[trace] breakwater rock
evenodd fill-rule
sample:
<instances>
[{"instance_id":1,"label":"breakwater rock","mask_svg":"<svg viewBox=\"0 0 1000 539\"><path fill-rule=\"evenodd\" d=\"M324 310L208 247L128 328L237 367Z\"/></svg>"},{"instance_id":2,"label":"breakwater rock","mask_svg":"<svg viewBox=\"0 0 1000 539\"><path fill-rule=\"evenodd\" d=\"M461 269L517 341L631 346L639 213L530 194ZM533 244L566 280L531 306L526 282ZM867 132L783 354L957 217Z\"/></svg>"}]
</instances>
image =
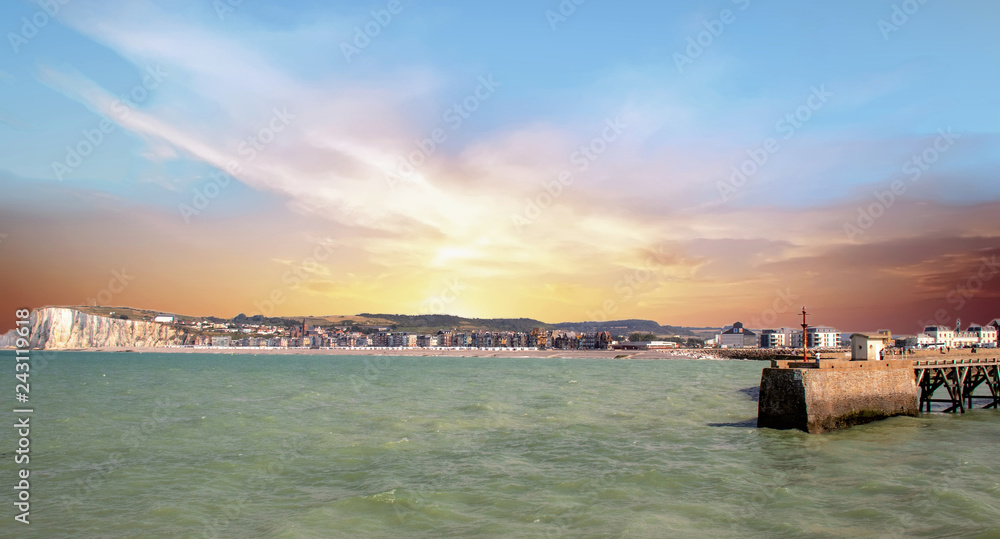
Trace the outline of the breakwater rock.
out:
<instances>
[{"instance_id":1,"label":"breakwater rock","mask_svg":"<svg viewBox=\"0 0 1000 539\"><path fill-rule=\"evenodd\" d=\"M125 320L92 315L68 308L47 307L31 312L31 325L30 344L32 348L53 350L112 347L157 347L188 344L189 334L182 329L172 325L152 322Z\"/></svg>"},{"instance_id":2,"label":"breakwater rock","mask_svg":"<svg viewBox=\"0 0 1000 539\"><path fill-rule=\"evenodd\" d=\"M740 359L765 361L776 360L794 360L802 357L802 349L765 349L746 348L742 349L707 349L700 351L706 354L722 359ZM821 350L818 352L825 356L842 355L849 351L846 349L836 349L834 350ZM810 348L810 357L814 357L816 352Z\"/></svg>"}]
</instances>

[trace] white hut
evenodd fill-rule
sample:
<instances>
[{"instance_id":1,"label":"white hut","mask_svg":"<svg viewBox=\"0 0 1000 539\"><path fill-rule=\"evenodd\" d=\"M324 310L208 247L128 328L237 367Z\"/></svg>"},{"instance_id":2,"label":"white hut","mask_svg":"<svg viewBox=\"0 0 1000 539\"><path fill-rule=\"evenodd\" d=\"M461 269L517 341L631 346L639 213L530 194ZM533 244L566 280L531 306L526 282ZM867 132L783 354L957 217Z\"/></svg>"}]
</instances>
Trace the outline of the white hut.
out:
<instances>
[{"instance_id":1,"label":"white hut","mask_svg":"<svg viewBox=\"0 0 1000 539\"><path fill-rule=\"evenodd\" d=\"M851 335L851 346L852 360L858 361L865 360L880 360L884 359L882 351L891 346L891 335L883 333L874 334L864 333L855 333Z\"/></svg>"}]
</instances>

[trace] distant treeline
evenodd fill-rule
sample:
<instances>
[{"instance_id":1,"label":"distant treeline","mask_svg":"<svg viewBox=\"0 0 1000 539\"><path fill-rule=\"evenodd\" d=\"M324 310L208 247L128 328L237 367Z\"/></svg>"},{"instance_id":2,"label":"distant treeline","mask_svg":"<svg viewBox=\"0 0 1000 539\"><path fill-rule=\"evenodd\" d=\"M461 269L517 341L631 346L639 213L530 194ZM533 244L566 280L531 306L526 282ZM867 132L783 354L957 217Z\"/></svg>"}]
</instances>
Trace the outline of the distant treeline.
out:
<instances>
[{"instance_id":1,"label":"distant treeline","mask_svg":"<svg viewBox=\"0 0 1000 539\"><path fill-rule=\"evenodd\" d=\"M489 319L467 318L451 315L409 315L361 313L358 317L379 319L391 321L394 329L417 328L437 328L441 329L462 328L496 331L529 332L533 329L539 327L551 329L549 325L534 319L524 318L511 319L493 318Z\"/></svg>"},{"instance_id":2,"label":"distant treeline","mask_svg":"<svg viewBox=\"0 0 1000 539\"><path fill-rule=\"evenodd\" d=\"M646 340L655 340L669 336L696 336L693 332L683 327L663 326L654 321L633 319L601 322L597 321L548 324L535 319L525 318L468 318L452 315L435 314L413 315L361 313L350 319L335 323L331 322L322 325L355 328L362 331L373 326L387 326L396 331L441 329L448 330L454 328L466 331L476 330L527 333L536 328L577 332L581 333L608 332L615 336L623 336L640 333L655 337ZM286 327L293 327L301 324L302 317L265 317L261 315L248 316L242 313L231 319L209 317L205 319L215 323L259 324Z\"/></svg>"},{"instance_id":3,"label":"distant treeline","mask_svg":"<svg viewBox=\"0 0 1000 539\"><path fill-rule=\"evenodd\" d=\"M624 320L601 322L594 321L584 322L570 322L555 324L551 327L559 330L582 332L607 331L615 335L629 335L633 333L644 333L659 336L694 336L695 334L687 328L671 326L664 326L654 321L649 320L630 319Z\"/></svg>"}]
</instances>

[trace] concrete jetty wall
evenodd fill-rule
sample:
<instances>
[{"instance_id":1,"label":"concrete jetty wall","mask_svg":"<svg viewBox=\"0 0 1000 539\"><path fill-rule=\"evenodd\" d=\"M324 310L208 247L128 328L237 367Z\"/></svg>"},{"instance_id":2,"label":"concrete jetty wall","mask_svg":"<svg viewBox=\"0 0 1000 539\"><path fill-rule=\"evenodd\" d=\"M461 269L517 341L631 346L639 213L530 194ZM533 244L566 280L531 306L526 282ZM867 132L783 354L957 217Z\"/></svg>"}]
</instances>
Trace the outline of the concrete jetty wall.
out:
<instances>
[{"instance_id":1,"label":"concrete jetty wall","mask_svg":"<svg viewBox=\"0 0 1000 539\"><path fill-rule=\"evenodd\" d=\"M764 369L761 380L758 419L758 427L781 429L797 429L812 433L820 433L900 415L915 416L919 414L919 393L914 374L912 360L869 361L840 361L826 360L818 364L774 361L771 368Z\"/></svg>"}]
</instances>

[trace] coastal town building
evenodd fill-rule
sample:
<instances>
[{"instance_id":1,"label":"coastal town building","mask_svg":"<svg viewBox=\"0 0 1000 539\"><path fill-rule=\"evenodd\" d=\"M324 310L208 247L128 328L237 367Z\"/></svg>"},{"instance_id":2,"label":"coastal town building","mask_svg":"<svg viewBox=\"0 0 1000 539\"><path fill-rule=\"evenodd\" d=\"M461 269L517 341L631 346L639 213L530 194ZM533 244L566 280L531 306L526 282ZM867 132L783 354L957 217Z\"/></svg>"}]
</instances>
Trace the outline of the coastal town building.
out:
<instances>
[{"instance_id":1,"label":"coastal town building","mask_svg":"<svg viewBox=\"0 0 1000 539\"><path fill-rule=\"evenodd\" d=\"M997 345L997 327L991 324L985 325L971 324L966 332L958 328L952 329L941 326L929 326L924 329L924 333L933 341L924 346L930 346L950 348L985 347L993 347Z\"/></svg>"},{"instance_id":2,"label":"coastal town building","mask_svg":"<svg viewBox=\"0 0 1000 539\"><path fill-rule=\"evenodd\" d=\"M760 332L760 347L776 349L779 348L800 348L802 345L802 329L786 328L765 329Z\"/></svg>"},{"instance_id":3,"label":"coastal town building","mask_svg":"<svg viewBox=\"0 0 1000 539\"><path fill-rule=\"evenodd\" d=\"M955 330L941 326L926 326L923 332L929 336L934 340L932 344L948 347L952 346L955 335Z\"/></svg>"},{"instance_id":4,"label":"coastal town building","mask_svg":"<svg viewBox=\"0 0 1000 539\"><path fill-rule=\"evenodd\" d=\"M916 335L898 336L895 339L895 345L900 348L924 348L935 343L935 339L926 333L920 333Z\"/></svg>"},{"instance_id":5,"label":"coastal town building","mask_svg":"<svg viewBox=\"0 0 1000 539\"><path fill-rule=\"evenodd\" d=\"M787 348L801 348L803 344L803 333L801 329L785 327L781 328L760 330L758 344L760 348L774 349ZM836 349L850 346L850 335L845 339L841 332L831 327L821 326L808 328L806 342L810 348ZM730 342L737 340L729 338Z\"/></svg>"},{"instance_id":6,"label":"coastal town building","mask_svg":"<svg viewBox=\"0 0 1000 539\"><path fill-rule=\"evenodd\" d=\"M956 348L963 348L976 346L980 346L980 337L978 334L968 331L957 331L953 337L951 347Z\"/></svg>"},{"instance_id":7,"label":"coastal town building","mask_svg":"<svg viewBox=\"0 0 1000 539\"><path fill-rule=\"evenodd\" d=\"M995 345L997 342L998 332L998 328L991 325L982 325L974 324L969 327L968 332L977 337L978 341L977 345L984 346L991 344Z\"/></svg>"},{"instance_id":8,"label":"coastal town building","mask_svg":"<svg viewBox=\"0 0 1000 539\"><path fill-rule=\"evenodd\" d=\"M530 333L529 346L537 347L540 349L545 349L548 343L549 332L541 328L533 328Z\"/></svg>"},{"instance_id":9,"label":"coastal town building","mask_svg":"<svg viewBox=\"0 0 1000 539\"><path fill-rule=\"evenodd\" d=\"M760 348L772 348L770 349L784 348L787 346L786 341L786 335L781 330L775 329L766 329L761 331L759 344Z\"/></svg>"},{"instance_id":10,"label":"coastal town building","mask_svg":"<svg viewBox=\"0 0 1000 539\"><path fill-rule=\"evenodd\" d=\"M610 333L606 332L597 332L593 333L586 333L575 336L576 344L575 348L572 342L567 342L567 348L573 349L574 348L587 350L608 349L612 341ZM572 337L568 337L568 341L574 340Z\"/></svg>"},{"instance_id":11,"label":"coastal town building","mask_svg":"<svg viewBox=\"0 0 1000 539\"><path fill-rule=\"evenodd\" d=\"M784 334L786 346L792 348L801 348L803 345L803 333L801 329L795 328L786 328L788 327L779 329Z\"/></svg>"},{"instance_id":12,"label":"coastal town building","mask_svg":"<svg viewBox=\"0 0 1000 539\"><path fill-rule=\"evenodd\" d=\"M755 348L759 347L759 339L756 333L750 330L745 328L741 322L735 322L733 325L726 328L719 334L718 345L722 348Z\"/></svg>"},{"instance_id":13,"label":"coastal town building","mask_svg":"<svg viewBox=\"0 0 1000 539\"><path fill-rule=\"evenodd\" d=\"M807 343L809 348L837 348L840 346L841 336L839 331L831 327L820 326L807 328Z\"/></svg>"}]
</instances>

